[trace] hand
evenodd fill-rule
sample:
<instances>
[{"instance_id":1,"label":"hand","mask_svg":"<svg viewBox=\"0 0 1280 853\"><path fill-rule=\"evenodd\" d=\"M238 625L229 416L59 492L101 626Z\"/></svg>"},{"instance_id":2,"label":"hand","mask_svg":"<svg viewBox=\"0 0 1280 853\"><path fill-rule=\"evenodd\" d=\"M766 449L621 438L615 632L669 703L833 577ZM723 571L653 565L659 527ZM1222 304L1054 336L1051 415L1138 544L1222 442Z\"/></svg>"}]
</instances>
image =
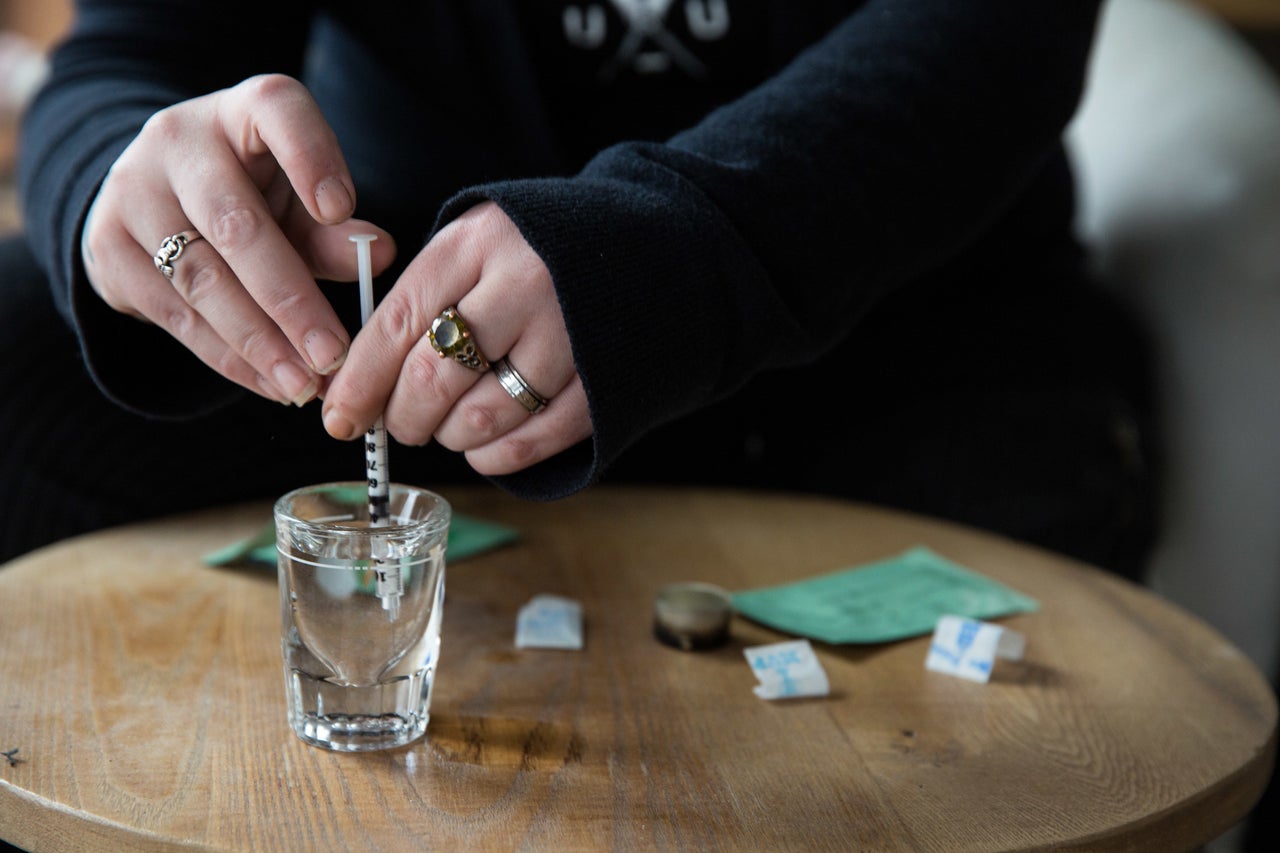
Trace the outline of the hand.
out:
<instances>
[{"instance_id":1,"label":"hand","mask_svg":"<svg viewBox=\"0 0 1280 853\"><path fill-rule=\"evenodd\" d=\"M91 286L111 308L161 326L221 375L270 399L301 406L317 394L322 378L340 367L350 343L349 336L315 280L354 281L357 277L357 258L349 234L377 233L371 252L375 273L389 265L396 251L389 233L351 217L355 202L353 184L334 135L311 96L299 82L281 75L267 75L160 111L152 117L112 167L93 204L84 229L82 255ZM165 237L184 231L201 234L174 261L172 282L156 270L153 258Z\"/></svg>"},{"instance_id":2,"label":"hand","mask_svg":"<svg viewBox=\"0 0 1280 853\"><path fill-rule=\"evenodd\" d=\"M472 467L481 474L497 475L515 472L570 447L592 434L584 388L573 363L569 338L549 272L509 218L492 202L475 206L440 231L411 263L356 337L347 360L326 390L323 413L326 430L334 437L349 440L363 435L382 413L387 431L402 444L423 445L433 437L450 450L463 451ZM504 355L534 390L551 402L535 415L507 393L492 370L483 373L438 355L427 336L433 320L449 306L455 306L471 330L478 349L492 362Z\"/></svg>"}]
</instances>

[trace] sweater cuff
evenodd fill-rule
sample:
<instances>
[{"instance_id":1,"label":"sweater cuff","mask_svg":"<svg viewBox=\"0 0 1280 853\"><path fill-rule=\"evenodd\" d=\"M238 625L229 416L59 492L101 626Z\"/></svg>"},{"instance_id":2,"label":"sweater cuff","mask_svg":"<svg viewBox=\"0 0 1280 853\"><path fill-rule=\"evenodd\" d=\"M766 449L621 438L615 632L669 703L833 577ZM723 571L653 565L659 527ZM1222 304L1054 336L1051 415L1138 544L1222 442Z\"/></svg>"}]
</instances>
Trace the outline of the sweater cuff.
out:
<instances>
[{"instance_id":1,"label":"sweater cuff","mask_svg":"<svg viewBox=\"0 0 1280 853\"><path fill-rule=\"evenodd\" d=\"M747 378L744 362L760 358L759 352L745 352L737 337L742 309L733 293L761 292L765 276L730 225L686 180L660 164L642 157L626 157L626 175L520 180L483 185L454 196L443 208L436 229L485 199L495 202L509 216L551 273L570 338L574 363L583 383L594 430L590 440L516 475L493 479L501 486L523 497L546 500L565 496L593 484L618 456L644 434L737 389ZM742 287L742 279L756 279L757 286Z\"/></svg>"}]
</instances>

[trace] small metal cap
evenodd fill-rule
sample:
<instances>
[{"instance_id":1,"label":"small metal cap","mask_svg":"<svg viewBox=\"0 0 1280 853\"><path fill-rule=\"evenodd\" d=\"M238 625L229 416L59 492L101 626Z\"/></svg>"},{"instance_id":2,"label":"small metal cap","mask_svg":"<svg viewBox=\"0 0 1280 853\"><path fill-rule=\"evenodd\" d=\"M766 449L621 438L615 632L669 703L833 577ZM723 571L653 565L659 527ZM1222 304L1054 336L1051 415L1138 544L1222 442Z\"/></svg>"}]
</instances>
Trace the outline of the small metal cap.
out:
<instances>
[{"instance_id":1,"label":"small metal cap","mask_svg":"<svg viewBox=\"0 0 1280 853\"><path fill-rule=\"evenodd\" d=\"M733 611L731 595L719 586L701 582L682 582L667 585L660 590L655 599L654 635L662 642L685 651L708 649L722 645L729 639L729 628Z\"/></svg>"}]
</instances>

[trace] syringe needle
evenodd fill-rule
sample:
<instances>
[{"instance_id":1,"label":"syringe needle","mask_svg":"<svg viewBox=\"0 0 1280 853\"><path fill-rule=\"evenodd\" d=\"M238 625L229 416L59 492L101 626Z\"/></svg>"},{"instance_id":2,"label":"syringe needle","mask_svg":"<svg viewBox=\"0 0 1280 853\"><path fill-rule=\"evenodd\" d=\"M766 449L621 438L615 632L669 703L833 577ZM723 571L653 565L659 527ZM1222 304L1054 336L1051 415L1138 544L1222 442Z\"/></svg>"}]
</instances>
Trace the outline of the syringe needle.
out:
<instances>
[{"instance_id":1,"label":"syringe needle","mask_svg":"<svg viewBox=\"0 0 1280 853\"><path fill-rule=\"evenodd\" d=\"M390 482L387 458L387 441L383 419L380 415L366 435L365 447L366 473L368 488L368 510L371 527L384 526L388 523ZM370 244L377 236L370 234L357 234L349 238L357 247L362 325L368 322L374 310L374 300ZM403 594L403 580L398 566L387 566L382 558L374 556L377 581L377 593L390 621L398 618L400 599Z\"/></svg>"}]
</instances>

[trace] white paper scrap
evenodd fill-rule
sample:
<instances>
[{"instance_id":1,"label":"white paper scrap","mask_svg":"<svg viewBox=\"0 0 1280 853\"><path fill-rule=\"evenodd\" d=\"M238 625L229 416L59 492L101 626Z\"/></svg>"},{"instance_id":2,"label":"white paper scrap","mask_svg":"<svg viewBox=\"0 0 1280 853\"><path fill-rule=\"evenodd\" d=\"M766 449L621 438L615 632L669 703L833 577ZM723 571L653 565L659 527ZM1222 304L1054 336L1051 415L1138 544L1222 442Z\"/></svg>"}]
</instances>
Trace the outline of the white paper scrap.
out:
<instances>
[{"instance_id":1,"label":"white paper scrap","mask_svg":"<svg viewBox=\"0 0 1280 853\"><path fill-rule=\"evenodd\" d=\"M768 645L744 648L744 654L760 684L753 688L756 695L767 700L804 697L827 696L830 691L828 679L808 640L802 639Z\"/></svg>"},{"instance_id":2,"label":"white paper scrap","mask_svg":"<svg viewBox=\"0 0 1280 853\"><path fill-rule=\"evenodd\" d=\"M515 641L516 648L583 649L582 610L581 604L573 599L547 594L542 594L533 597L518 613Z\"/></svg>"},{"instance_id":3,"label":"white paper scrap","mask_svg":"<svg viewBox=\"0 0 1280 853\"><path fill-rule=\"evenodd\" d=\"M939 617L925 663L926 669L982 683L989 681L997 657L1012 660L1021 660L1025 647L1025 637L1020 633L994 624L952 615Z\"/></svg>"}]
</instances>

